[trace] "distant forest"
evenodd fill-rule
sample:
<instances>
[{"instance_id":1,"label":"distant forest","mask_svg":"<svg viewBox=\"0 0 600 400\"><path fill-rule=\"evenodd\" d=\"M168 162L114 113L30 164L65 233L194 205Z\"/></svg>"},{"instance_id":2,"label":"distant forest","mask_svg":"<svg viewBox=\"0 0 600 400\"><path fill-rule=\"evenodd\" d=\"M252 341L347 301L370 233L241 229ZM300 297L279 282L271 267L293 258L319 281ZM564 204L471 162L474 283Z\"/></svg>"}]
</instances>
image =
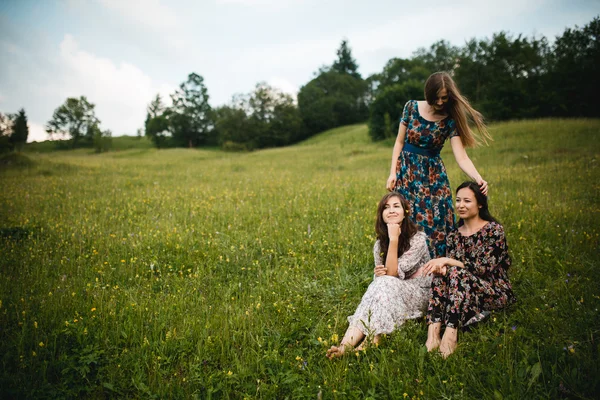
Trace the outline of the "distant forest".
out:
<instances>
[{"instance_id":1,"label":"distant forest","mask_svg":"<svg viewBox=\"0 0 600 400\"><path fill-rule=\"evenodd\" d=\"M232 151L242 151L293 144L325 130L348 124L368 122L370 136L375 141L395 136L403 106L409 99L423 99L423 83L432 72L447 71L452 75L463 93L488 121L551 117L600 117L597 94L600 84L598 69L600 62L600 17L582 27L568 28L551 43L546 37L528 37L501 32L484 39L471 39L459 48L443 40L414 52L411 58L391 58L380 72L365 78L361 76L347 40L342 41L333 64L319 69L311 80L300 88L296 99L264 83L258 83L252 93L235 95L227 105L210 107L208 90L201 75L192 72L171 96L172 105L167 107L159 94L148 105L144 128L138 131L138 136L147 135L157 147L219 147ZM110 141L111 132L100 129L100 120L95 116L93 103L83 97L67 99L55 112L47 127L48 134L59 133L70 136L69 147L94 146L102 152ZM15 146L9 138L18 114L1 116L0 142Z\"/></svg>"}]
</instances>

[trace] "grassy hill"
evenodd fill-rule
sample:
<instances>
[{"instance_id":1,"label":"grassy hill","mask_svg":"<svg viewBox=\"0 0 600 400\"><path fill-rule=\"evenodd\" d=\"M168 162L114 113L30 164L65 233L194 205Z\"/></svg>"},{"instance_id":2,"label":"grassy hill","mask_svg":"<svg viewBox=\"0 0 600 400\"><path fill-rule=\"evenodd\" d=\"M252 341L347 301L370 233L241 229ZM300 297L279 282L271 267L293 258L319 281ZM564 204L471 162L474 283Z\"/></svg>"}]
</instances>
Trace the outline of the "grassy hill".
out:
<instances>
[{"instance_id":1,"label":"grassy hill","mask_svg":"<svg viewBox=\"0 0 600 400\"><path fill-rule=\"evenodd\" d=\"M494 124L490 129L495 139L490 146L469 150L471 158L490 185L490 210L505 226L513 263L510 274L519 303L459 337L459 349L448 361L425 351L426 322L412 321L375 348L329 362L324 351L344 334L348 320L372 278L375 206L385 192L392 143L370 143L365 124L333 129L295 146L238 154L209 150L135 148L97 155L85 150L26 154L32 161L19 167L0 164L0 255L0 389L5 397L311 398L595 398L599 390L599 243L600 121L551 119ZM448 146L442 153L454 188L464 179Z\"/></svg>"},{"instance_id":2,"label":"grassy hill","mask_svg":"<svg viewBox=\"0 0 600 400\"><path fill-rule=\"evenodd\" d=\"M130 150L135 149L149 149L154 147L153 143L146 137L128 136L124 135L124 136L111 137L111 150L114 151ZM27 143L24 148L23 151L27 153L44 153L53 152L61 150L68 150L70 151L68 142L64 141L54 141L49 140L41 142L35 142ZM93 148L90 147L85 149L88 152L95 152Z\"/></svg>"}]
</instances>

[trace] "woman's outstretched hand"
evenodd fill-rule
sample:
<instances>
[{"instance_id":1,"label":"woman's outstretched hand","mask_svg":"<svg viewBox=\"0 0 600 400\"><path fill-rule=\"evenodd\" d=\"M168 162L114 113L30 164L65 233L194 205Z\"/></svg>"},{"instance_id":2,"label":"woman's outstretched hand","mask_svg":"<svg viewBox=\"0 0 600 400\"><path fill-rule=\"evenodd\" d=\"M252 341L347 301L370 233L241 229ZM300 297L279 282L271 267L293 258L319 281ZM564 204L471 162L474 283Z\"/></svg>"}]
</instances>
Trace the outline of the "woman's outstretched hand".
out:
<instances>
[{"instance_id":1,"label":"woman's outstretched hand","mask_svg":"<svg viewBox=\"0 0 600 400\"><path fill-rule=\"evenodd\" d=\"M387 268L383 265L378 265L374 268L374 272L375 276L379 277L380 276L385 276L387 273Z\"/></svg>"},{"instance_id":2,"label":"woman's outstretched hand","mask_svg":"<svg viewBox=\"0 0 600 400\"><path fill-rule=\"evenodd\" d=\"M396 185L396 174L390 174L386 184L386 189L389 191L393 191Z\"/></svg>"},{"instance_id":3,"label":"woman's outstretched hand","mask_svg":"<svg viewBox=\"0 0 600 400\"><path fill-rule=\"evenodd\" d=\"M422 276L431 275L440 275L445 276L447 272L447 258L443 257L443 258L432 259L425 264L422 271Z\"/></svg>"}]
</instances>

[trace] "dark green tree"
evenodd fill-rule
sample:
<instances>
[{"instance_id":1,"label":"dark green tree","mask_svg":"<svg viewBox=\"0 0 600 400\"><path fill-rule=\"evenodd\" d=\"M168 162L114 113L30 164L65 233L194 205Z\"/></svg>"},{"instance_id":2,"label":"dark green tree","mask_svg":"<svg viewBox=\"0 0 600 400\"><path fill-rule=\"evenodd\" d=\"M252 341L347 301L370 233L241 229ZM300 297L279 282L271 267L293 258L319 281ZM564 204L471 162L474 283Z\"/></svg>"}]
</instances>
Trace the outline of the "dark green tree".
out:
<instances>
[{"instance_id":1,"label":"dark green tree","mask_svg":"<svg viewBox=\"0 0 600 400\"><path fill-rule=\"evenodd\" d=\"M588 24L583 27L576 27L572 29L566 29L562 35L556 38L553 50L549 58L549 71L545 84L551 92L551 103L549 107L554 115L561 116L575 116L600 117L600 110L598 106L597 93L600 86L600 77L597 72L600 64L600 18L596 17Z\"/></svg>"},{"instance_id":2,"label":"dark green tree","mask_svg":"<svg viewBox=\"0 0 600 400\"><path fill-rule=\"evenodd\" d=\"M448 42L444 40L440 40L431 45L429 49L419 48L413 55L412 61L421 61L426 69L432 72L444 71L452 73L458 62L460 54L460 48L453 46Z\"/></svg>"},{"instance_id":3,"label":"dark green tree","mask_svg":"<svg viewBox=\"0 0 600 400\"><path fill-rule=\"evenodd\" d=\"M352 56L350 47L348 46L348 42L345 38L342 42L337 52L338 59L332 64L332 69L340 73L344 74L348 74L360 79L362 77L358 72L358 66L355 60Z\"/></svg>"},{"instance_id":4,"label":"dark green tree","mask_svg":"<svg viewBox=\"0 0 600 400\"><path fill-rule=\"evenodd\" d=\"M163 103L160 94L157 94L155 98L150 103L147 108L147 114L144 127L145 129L145 135L150 138L157 148L162 148L167 147L171 134L169 130L169 122L168 118L169 112Z\"/></svg>"},{"instance_id":5,"label":"dark green tree","mask_svg":"<svg viewBox=\"0 0 600 400\"><path fill-rule=\"evenodd\" d=\"M219 107L214 110L215 114L215 127L221 147L226 150L252 150L254 138L250 129L246 112L242 107L233 104Z\"/></svg>"},{"instance_id":6,"label":"dark green tree","mask_svg":"<svg viewBox=\"0 0 600 400\"><path fill-rule=\"evenodd\" d=\"M367 94L367 83L363 80L347 73L341 73L333 69L321 69L320 73L312 80L300 89L298 96L298 107L308 136L325 130L340 126L364 121L368 119Z\"/></svg>"},{"instance_id":7,"label":"dark green tree","mask_svg":"<svg viewBox=\"0 0 600 400\"><path fill-rule=\"evenodd\" d=\"M221 139L222 147L226 149L237 150L249 150L257 148L284 146L300 140L303 136L303 127L299 112L293 101L292 97L264 83L258 83L254 91L247 95L236 95L230 105L219 108L216 112L216 128Z\"/></svg>"},{"instance_id":8,"label":"dark green tree","mask_svg":"<svg viewBox=\"0 0 600 400\"><path fill-rule=\"evenodd\" d=\"M253 126L255 134L255 145L259 148L282 146L296 141L301 135L301 131L302 125L300 116L291 96L287 95L263 82L256 85L255 89L248 98L249 122Z\"/></svg>"},{"instance_id":9,"label":"dark green tree","mask_svg":"<svg viewBox=\"0 0 600 400\"><path fill-rule=\"evenodd\" d=\"M527 38L520 35L515 38L505 32L501 32L488 39L478 41L474 39L468 42L459 58L458 66L455 70L455 79L463 92L488 119L501 120L513 118L528 118L538 116L544 112L544 94L547 90L543 84L542 75L546 72L545 61L548 51L547 39Z\"/></svg>"},{"instance_id":10,"label":"dark green tree","mask_svg":"<svg viewBox=\"0 0 600 400\"><path fill-rule=\"evenodd\" d=\"M22 108L18 113L15 118L13 123L12 132L10 136L10 142L19 153L27 141L29 130L27 122L27 117L24 109Z\"/></svg>"},{"instance_id":11,"label":"dark green tree","mask_svg":"<svg viewBox=\"0 0 600 400\"><path fill-rule=\"evenodd\" d=\"M12 150L12 146L10 142L10 138L14 122L12 114L5 114L0 112L0 153L8 152Z\"/></svg>"},{"instance_id":12,"label":"dark green tree","mask_svg":"<svg viewBox=\"0 0 600 400\"><path fill-rule=\"evenodd\" d=\"M209 98L208 92L205 86L203 77L195 73L190 73L188 77L187 81L181 84L179 89L171 96L173 103L171 110L170 123L171 132L173 139L178 145L183 146L192 147L216 144L216 138L210 136L215 126L211 116L211 108L208 102Z\"/></svg>"},{"instance_id":13,"label":"dark green tree","mask_svg":"<svg viewBox=\"0 0 600 400\"><path fill-rule=\"evenodd\" d=\"M55 134L66 134L70 136L72 140L71 144L74 148L76 143L90 131L90 126L100 123L94 112L95 105L91 103L83 96L79 98L67 98L64 104L59 107L55 110L52 118L47 124L46 131L51 137ZM87 137L89 138L91 142L91 137Z\"/></svg>"},{"instance_id":14,"label":"dark green tree","mask_svg":"<svg viewBox=\"0 0 600 400\"><path fill-rule=\"evenodd\" d=\"M105 152L109 150L112 144L112 132L109 130L102 131L97 123L90 126L88 135L92 137L94 150L97 153Z\"/></svg>"},{"instance_id":15,"label":"dark green tree","mask_svg":"<svg viewBox=\"0 0 600 400\"><path fill-rule=\"evenodd\" d=\"M380 140L395 136L398 130L400 117L406 102L411 99L420 99L424 98L423 89L424 83L432 71L427 67L425 61L419 58L407 59L395 58L388 61L381 74L376 74L368 78L370 86L372 100L370 105L369 134L373 140Z\"/></svg>"}]
</instances>

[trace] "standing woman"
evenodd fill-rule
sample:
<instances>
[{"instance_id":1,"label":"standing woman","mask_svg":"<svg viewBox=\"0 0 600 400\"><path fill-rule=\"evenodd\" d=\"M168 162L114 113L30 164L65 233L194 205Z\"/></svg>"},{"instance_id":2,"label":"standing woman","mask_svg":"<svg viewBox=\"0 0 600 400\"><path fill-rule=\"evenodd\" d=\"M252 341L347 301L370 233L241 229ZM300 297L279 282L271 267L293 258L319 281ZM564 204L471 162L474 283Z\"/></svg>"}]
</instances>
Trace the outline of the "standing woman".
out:
<instances>
[{"instance_id":1,"label":"standing woman","mask_svg":"<svg viewBox=\"0 0 600 400\"><path fill-rule=\"evenodd\" d=\"M436 72L429 77L425 84L425 101L410 100L405 104L396 141L393 150L390 172L386 187L390 191L396 191L409 201L415 222L423 228L428 238L432 257L440 257L445 256L446 235L454 228L454 217L452 195L445 167L439 153L449 137L454 156L460 168L473 180L478 184L483 194L487 195L488 185L478 172L465 151L465 147L472 147L479 143L477 138L469 126L468 118L474 122L483 141L491 140L481 114L473 108L461 94L452 78L445 72Z\"/></svg>"},{"instance_id":2,"label":"standing woman","mask_svg":"<svg viewBox=\"0 0 600 400\"><path fill-rule=\"evenodd\" d=\"M475 182L465 182L458 187L456 195L456 206L459 217L458 228L449 233L447 240L447 257L430 260L425 266L423 273L435 275L431 285L431 295L428 307L427 318L429 326L426 346L429 352L438 348L445 358L457 348L457 328L469 326L482 320L493 310L499 310L513 303L515 299L507 273L511 263L503 228L490 214L486 197ZM443 337L440 336L442 325L446 326Z\"/></svg>"}]
</instances>

